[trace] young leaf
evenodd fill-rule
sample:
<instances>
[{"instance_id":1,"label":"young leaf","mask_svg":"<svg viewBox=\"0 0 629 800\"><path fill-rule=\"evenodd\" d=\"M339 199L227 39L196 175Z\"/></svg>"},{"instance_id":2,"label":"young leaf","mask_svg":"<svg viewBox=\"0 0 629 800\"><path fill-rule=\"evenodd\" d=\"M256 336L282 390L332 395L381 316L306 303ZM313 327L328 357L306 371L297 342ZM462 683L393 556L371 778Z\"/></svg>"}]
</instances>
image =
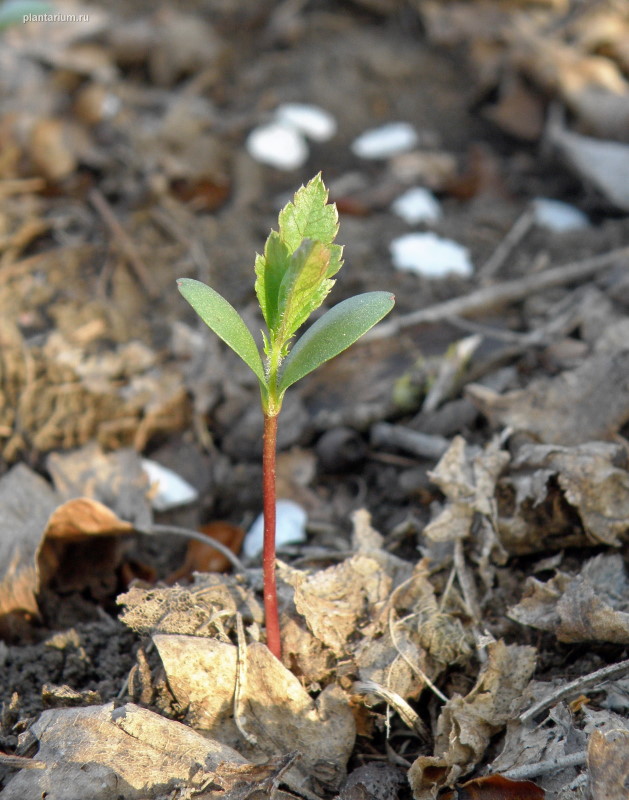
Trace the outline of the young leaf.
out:
<instances>
[{"instance_id":1,"label":"young leaf","mask_svg":"<svg viewBox=\"0 0 629 800\"><path fill-rule=\"evenodd\" d=\"M193 279L184 278L176 280L180 292L210 329L224 341L250 368L256 375L265 387L267 383L261 359L253 336L238 313L228 301L210 287L203 283Z\"/></svg>"},{"instance_id":2,"label":"young leaf","mask_svg":"<svg viewBox=\"0 0 629 800\"><path fill-rule=\"evenodd\" d=\"M394 296L388 292L368 292L348 299L338 304L317 320L295 344L285 360L279 383L278 389L281 394L291 385L321 365L346 349L377 323L394 307Z\"/></svg>"},{"instance_id":3,"label":"young leaf","mask_svg":"<svg viewBox=\"0 0 629 800\"><path fill-rule=\"evenodd\" d=\"M319 174L298 190L292 203L288 203L279 215L279 233L273 230L266 241L264 255L256 256L255 267L256 277L255 290L273 342L284 351L287 341L314 310L320 306L334 283L329 280L342 266L342 247L332 243L338 229L338 214L335 206L327 203L328 193ZM302 249L310 247L312 252L308 258L303 257ZM313 244L319 245L318 255L315 259ZM325 269L323 265L323 247L325 247ZM269 354L265 344L265 353Z\"/></svg>"},{"instance_id":4,"label":"young leaf","mask_svg":"<svg viewBox=\"0 0 629 800\"><path fill-rule=\"evenodd\" d=\"M256 276L255 289L262 312L269 331L275 330L280 322L279 299L279 292L283 277L288 269L291 256L291 252L276 231L272 231L266 241L264 255L256 255L255 268Z\"/></svg>"},{"instance_id":5,"label":"young leaf","mask_svg":"<svg viewBox=\"0 0 629 800\"><path fill-rule=\"evenodd\" d=\"M313 311L321 305L334 284L333 280L326 278L330 256L329 247L319 242L306 239L292 255L278 293L280 321L273 333L274 341L281 346L285 345L295 332L308 318Z\"/></svg>"},{"instance_id":6,"label":"young leaf","mask_svg":"<svg viewBox=\"0 0 629 800\"><path fill-rule=\"evenodd\" d=\"M279 214L279 228L281 237L291 252L295 251L305 237L328 244L332 243L338 231L338 213L335 204L327 204L328 192L319 173L307 185L300 188L295 195L293 203L288 203Z\"/></svg>"}]
</instances>

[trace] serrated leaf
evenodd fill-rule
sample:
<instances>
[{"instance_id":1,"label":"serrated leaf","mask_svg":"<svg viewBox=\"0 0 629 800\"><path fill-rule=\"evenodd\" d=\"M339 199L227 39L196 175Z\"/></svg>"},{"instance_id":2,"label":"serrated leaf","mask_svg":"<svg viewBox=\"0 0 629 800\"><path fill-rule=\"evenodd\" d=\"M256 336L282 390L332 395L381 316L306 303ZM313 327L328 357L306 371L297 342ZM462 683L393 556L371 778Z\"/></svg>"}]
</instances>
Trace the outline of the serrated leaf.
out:
<instances>
[{"instance_id":1,"label":"serrated leaf","mask_svg":"<svg viewBox=\"0 0 629 800\"><path fill-rule=\"evenodd\" d=\"M253 337L243 320L231 304L212 288L201 282L193 279L184 278L177 280L179 291L209 328L231 348L249 367L265 387L267 383L263 366L257 346Z\"/></svg>"},{"instance_id":2,"label":"serrated leaf","mask_svg":"<svg viewBox=\"0 0 629 800\"><path fill-rule=\"evenodd\" d=\"M324 363L345 350L384 317L394 306L394 296L388 292L369 292L348 299L335 306L314 323L295 344L285 360L278 387L279 393L283 394L288 387Z\"/></svg>"},{"instance_id":3,"label":"serrated leaf","mask_svg":"<svg viewBox=\"0 0 629 800\"><path fill-rule=\"evenodd\" d=\"M295 251L305 237L328 244L332 243L338 231L338 213L335 204L327 204L328 192L319 173L306 186L302 186L296 193L293 202L286 205L279 214L279 230L281 238L286 244L291 252Z\"/></svg>"},{"instance_id":4,"label":"serrated leaf","mask_svg":"<svg viewBox=\"0 0 629 800\"><path fill-rule=\"evenodd\" d=\"M306 239L292 255L286 272L279 288L278 300L280 323L274 332L274 339L282 344L286 343L316 308L321 305L334 284L333 280L326 278L329 266L330 252L329 247L319 242Z\"/></svg>"}]
</instances>

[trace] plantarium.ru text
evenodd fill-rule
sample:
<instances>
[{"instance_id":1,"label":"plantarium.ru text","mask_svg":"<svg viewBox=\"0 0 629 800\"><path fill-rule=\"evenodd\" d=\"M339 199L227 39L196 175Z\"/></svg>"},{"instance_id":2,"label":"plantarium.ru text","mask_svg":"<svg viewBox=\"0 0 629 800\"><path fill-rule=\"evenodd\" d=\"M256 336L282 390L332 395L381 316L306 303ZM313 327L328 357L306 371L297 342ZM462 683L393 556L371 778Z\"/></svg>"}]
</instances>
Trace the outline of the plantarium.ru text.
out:
<instances>
[{"instance_id":1,"label":"plantarium.ru text","mask_svg":"<svg viewBox=\"0 0 629 800\"><path fill-rule=\"evenodd\" d=\"M342 266L342 246L332 243L338 231L338 216L335 204L327 204L328 192L318 174L306 186L302 186L279 214L279 231L270 232L262 255L258 254L255 261L255 289L267 329L263 334L263 358L251 333L238 313L220 294L201 282L186 278L177 280L179 290L205 323L242 358L259 380L264 418L263 473L264 544L263 549L264 599L267 641L268 648L279 658L281 651L275 575L275 520L276 506L275 475L277 420L286 390L298 380L346 349L384 317L394 306L394 296L388 292L369 292L347 299L325 312L294 344L290 344L296 332L314 311L322 304L335 282L332 278Z\"/></svg>"}]
</instances>

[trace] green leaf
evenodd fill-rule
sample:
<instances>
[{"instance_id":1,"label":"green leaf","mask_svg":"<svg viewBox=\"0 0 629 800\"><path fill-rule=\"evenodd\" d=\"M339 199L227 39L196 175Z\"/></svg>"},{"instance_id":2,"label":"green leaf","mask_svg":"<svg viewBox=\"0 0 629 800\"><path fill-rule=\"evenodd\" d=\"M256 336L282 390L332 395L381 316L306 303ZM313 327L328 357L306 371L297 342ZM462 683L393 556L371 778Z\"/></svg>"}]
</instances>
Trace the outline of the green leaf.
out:
<instances>
[{"instance_id":1,"label":"green leaf","mask_svg":"<svg viewBox=\"0 0 629 800\"><path fill-rule=\"evenodd\" d=\"M338 213L335 204L327 204L328 192L319 173L306 186L302 186L294 196L294 202L286 205L279 215L279 229L281 238L286 244L291 252L295 251L305 237L328 244L332 243L338 231Z\"/></svg>"},{"instance_id":2,"label":"green leaf","mask_svg":"<svg viewBox=\"0 0 629 800\"><path fill-rule=\"evenodd\" d=\"M337 273L342 264L342 247L332 243L338 229L338 214L335 206L327 203L328 193L319 174L296 192L293 203L288 203L279 215L279 232L272 231L266 242L264 254L256 257L255 266L256 278L255 289L269 332L270 346L265 345L265 354L270 355L269 347L275 347L281 355L285 353L289 339L313 311L320 306L332 287L331 277Z\"/></svg>"},{"instance_id":3,"label":"green leaf","mask_svg":"<svg viewBox=\"0 0 629 800\"><path fill-rule=\"evenodd\" d=\"M272 231L267 240L263 256L258 254L255 261L255 269L256 275L255 290L267 327L271 331L276 329L280 321L279 300L279 291L282 280L289 266L291 253L276 231Z\"/></svg>"},{"instance_id":4,"label":"green leaf","mask_svg":"<svg viewBox=\"0 0 629 800\"><path fill-rule=\"evenodd\" d=\"M280 286L278 295L280 319L280 324L273 332L275 341L282 346L292 337L295 332L308 318L313 311L321 305L334 284L333 280L326 278L330 257L330 248L318 241L306 239L293 254Z\"/></svg>"},{"instance_id":5,"label":"green leaf","mask_svg":"<svg viewBox=\"0 0 629 800\"><path fill-rule=\"evenodd\" d=\"M282 395L288 387L321 365L346 349L377 323L394 307L394 296L388 292L368 292L348 299L335 306L314 323L295 344L285 361L278 388Z\"/></svg>"},{"instance_id":6,"label":"green leaf","mask_svg":"<svg viewBox=\"0 0 629 800\"><path fill-rule=\"evenodd\" d=\"M259 352L253 336L238 313L230 303L212 288L201 282L193 279L183 278L177 280L179 291L210 329L224 341L250 368L266 388L267 382Z\"/></svg>"}]
</instances>

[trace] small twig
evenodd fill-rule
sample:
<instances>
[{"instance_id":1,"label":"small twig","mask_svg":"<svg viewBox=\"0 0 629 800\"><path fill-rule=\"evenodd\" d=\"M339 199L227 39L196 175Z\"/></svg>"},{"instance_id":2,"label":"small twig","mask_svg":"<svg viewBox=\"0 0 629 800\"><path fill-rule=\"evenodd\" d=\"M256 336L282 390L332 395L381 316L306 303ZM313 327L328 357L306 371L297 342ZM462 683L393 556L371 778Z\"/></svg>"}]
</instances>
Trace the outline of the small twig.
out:
<instances>
[{"instance_id":1,"label":"small twig","mask_svg":"<svg viewBox=\"0 0 629 800\"><path fill-rule=\"evenodd\" d=\"M530 721L543 711L569 696L580 692L585 688L606 681L616 679L629 672L629 659L610 665L578 678L573 681L558 688L548 696L532 706L520 715L520 722L524 724Z\"/></svg>"},{"instance_id":2,"label":"small twig","mask_svg":"<svg viewBox=\"0 0 629 800\"><path fill-rule=\"evenodd\" d=\"M20 769L46 769L47 763L26 757L1 753L0 756L0 764L4 766Z\"/></svg>"},{"instance_id":3,"label":"small twig","mask_svg":"<svg viewBox=\"0 0 629 800\"><path fill-rule=\"evenodd\" d=\"M437 322L451 317L472 315L522 300L530 295L555 287L583 280L623 259L629 259L629 247L623 247L598 256L567 264L532 275L476 290L466 295L424 308L379 324L359 340L359 344L397 336L401 331L418 325Z\"/></svg>"},{"instance_id":4,"label":"small twig","mask_svg":"<svg viewBox=\"0 0 629 800\"><path fill-rule=\"evenodd\" d=\"M454 547L454 563L458 580L468 612L474 620L476 624L480 624L481 618L481 614L475 585L467 569L462 540L457 538Z\"/></svg>"},{"instance_id":5,"label":"small twig","mask_svg":"<svg viewBox=\"0 0 629 800\"><path fill-rule=\"evenodd\" d=\"M366 681L354 682L352 689L356 694L365 695L372 694L392 706L408 727L415 731L422 740L427 740L429 736L425 725L419 716L406 701L400 695L376 682L371 680L364 680Z\"/></svg>"},{"instance_id":6,"label":"small twig","mask_svg":"<svg viewBox=\"0 0 629 800\"><path fill-rule=\"evenodd\" d=\"M148 270L137 250L134 243L118 220L106 199L98 189L92 189L89 194L90 201L99 213L112 234L117 240L124 255L139 281L150 298L155 299L158 295L158 290L151 278Z\"/></svg>"},{"instance_id":7,"label":"small twig","mask_svg":"<svg viewBox=\"0 0 629 800\"><path fill-rule=\"evenodd\" d=\"M384 446L389 447L395 447L420 458L439 459L446 451L450 445L450 441L444 437L425 434L403 426L381 422L372 426L370 433L370 445L375 448Z\"/></svg>"},{"instance_id":8,"label":"small twig","mask_svg":"<svg viewBox=\"0 0 629 800\"><path fill-rule=\"evenodd\" d=\"M583 751L551 759L541 761L537 763L523 765L506 771L499 774L507 778L514 780L526 780L541 775L549 773L554 773L558 771L569 767L578 766L586 763L587 753Z\"/></svg>"},{"instance_id":9,"label":"small twig","mask_svg":"<svg viewBox=\"0 0 629 800\"><path fill-rule=\"evenodd\" d=\"M482 282L484 283L494 276L502 267L507 258L529 231L533 225L535 217L535 212L533 207L529 205L517 219L506 235L498 245L491 256L480 268L477 273Z\"/></svg>"},{"instance_id":10,"label":"small twig","mask_svg":"<svg viewBox=\"0 0 629 800\"><path fill-rule=\"evenodd\" d=\"M249 571L240 560L230 549L220 542L197 531L172 525L155 524L149 529L141 529L135 528L135 532L145 535L168 534L172 534L181 536L198 541L218 551L228 559L236 571L241 574L248 575Z\"/></svg>"},{"instance_id":11,"label":"small twig","mask_svg":"<svg viewBox=\"0 0 629 800\"><path fill-rule=\"evenodd\" d=\"M237 645L237 658L236 675L233 706L234 721L239 732L248 743L253 746L257 745L257 738L252 734L246 731L243 725L242 702L242 694L246 681L246 672L247 648L242 618L241 614L237 612L236 617Z\"/></svg>"}]
</instances>

